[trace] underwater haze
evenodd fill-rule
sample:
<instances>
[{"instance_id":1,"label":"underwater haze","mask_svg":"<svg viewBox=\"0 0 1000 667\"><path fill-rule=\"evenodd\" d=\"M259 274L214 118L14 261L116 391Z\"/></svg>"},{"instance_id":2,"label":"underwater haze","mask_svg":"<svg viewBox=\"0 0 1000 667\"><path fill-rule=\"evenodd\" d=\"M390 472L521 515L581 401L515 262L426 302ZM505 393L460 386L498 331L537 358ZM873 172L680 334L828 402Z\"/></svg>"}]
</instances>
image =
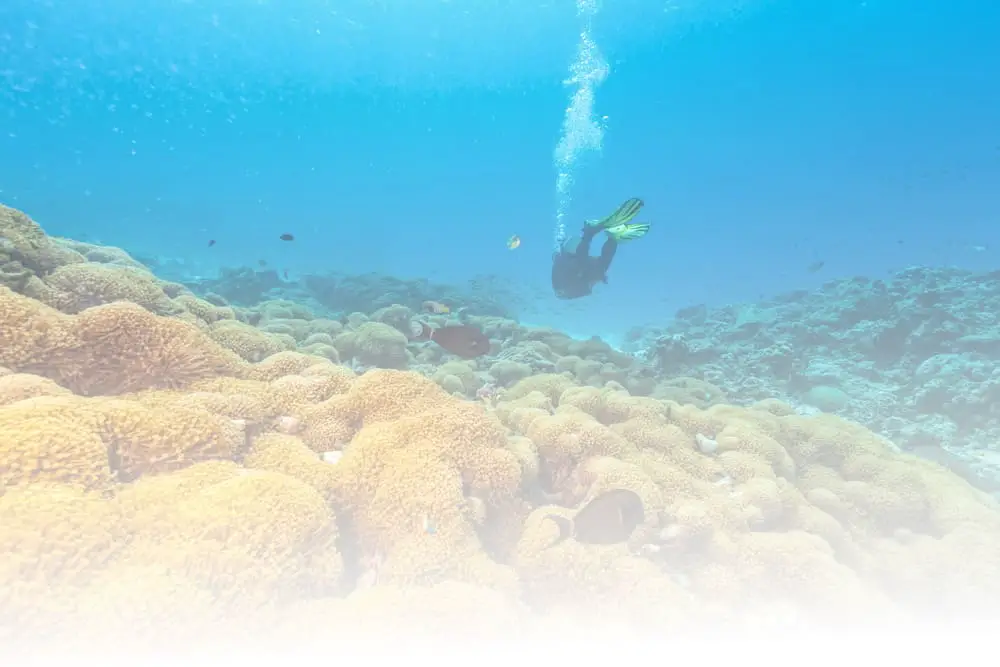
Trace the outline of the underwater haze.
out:
<instances>
[{"instance_id":1,"label":"underwater haze","mask_svg":"<svg viewBox=\"0 0 1000 667\"><path fill-rule=\"evenodd\" d=\"M765 654L770 664L981 664L1000 624L1000 2L951 0L0 0L0 652L73 665L93 646L96 664L178 654L173 664L244 651L255 666L267 651L301 667L307 654L367 665L378 651L406 665L420 649L436 667L450 651L465 664L542 664L732 664ZM567 251L579 233L592 241L588 258ZM991 641L974 659L958 651Z\"/></svg>"},{"instance_id":2,"label":"underwater haze","mask_svg":"<svg viewBox=\"0 0 1000 667\"><path fill-rule=\"evenodd\" d=\"M221 267L256 267L260 259L294 279L313 272L379 273L459 284L477 275L496 275L523 295L522 320L614 339L636 324L667 322L680 307L748 301L855 275L877 278L911 265L998 269L1000 205L1000 6L964 0L677 0L436 1L204 0L4 1L0 6L0 200L30 214L51 234L107 244L186 268L191 279L216 275ZM607 283L579 301L557 301L548 280L559 224L572 235L586 218L604 217L628 197L642 197L649 235L620 247Z\"/></svg>"}]
</instances>

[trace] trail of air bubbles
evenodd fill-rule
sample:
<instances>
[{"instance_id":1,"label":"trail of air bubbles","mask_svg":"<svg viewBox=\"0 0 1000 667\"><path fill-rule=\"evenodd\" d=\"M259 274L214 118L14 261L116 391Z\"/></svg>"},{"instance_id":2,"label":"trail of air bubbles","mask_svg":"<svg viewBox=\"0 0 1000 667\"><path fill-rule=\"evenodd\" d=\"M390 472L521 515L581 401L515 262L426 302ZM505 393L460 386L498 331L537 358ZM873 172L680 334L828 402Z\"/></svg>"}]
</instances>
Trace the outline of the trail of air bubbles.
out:
<instances>
[{"instance_id":1,"label":"trail of air bubbles","mask_svg":"<svg viewBox=\"0 0 1000 667\"><path fill-rule=\"evenodd\" d=\"M604 134L602 122L594 116L595 90L607 77L609 68L592 37L592 23L600 9L600 0L577 0L577 15L582 24L576 58L570 68L570 76L562 83L575 89L565 113L559 141L554 153L554 163L557 171L556 188L557 203L556 216L555 244L557 249L566 237L564 220L571 203L575 171L581 156L590 151L600 151Z\"/></svg>"}]
</instances>

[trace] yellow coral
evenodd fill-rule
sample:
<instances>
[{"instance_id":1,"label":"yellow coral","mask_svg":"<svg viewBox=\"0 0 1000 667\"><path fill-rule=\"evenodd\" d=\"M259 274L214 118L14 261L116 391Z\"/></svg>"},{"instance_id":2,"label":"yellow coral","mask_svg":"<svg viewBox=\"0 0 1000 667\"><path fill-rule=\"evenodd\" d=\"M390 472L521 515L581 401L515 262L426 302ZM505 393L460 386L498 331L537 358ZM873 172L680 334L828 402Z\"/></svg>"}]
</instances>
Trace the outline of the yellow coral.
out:
<instances>
[{"instance_id":1,"label":"yellow coral","mask_svg":"<svg viewBox=\"0 0 1000 667\"><path fill-rule=\"evenodd\" d=\"M378 322L367 322L360 325L353 334L352 356L363 364L383 368L404 368L408 362L407 348L407 336L391 326Z\"/></svg>"},{"instance_id":2,"label":"yellow coral","mask_svg":"<svg viewBox=\"0 0 1000 667\"><path fill-rule=\"evenodd\" d=\"M555 414L539 416L533 420L525 434L535 443L548 474L548 483L552 488L560 487L575 465L589 456L605 456L626 457L635 450L625 439L587 414L575 409L560 408Z\"/></svg>"},{"instance_id":3,"label":"yellow coral","mask_svg":"<svg viewBox=\"0 0 1000 667\"><path fill-rule=\"evenodd\" d=\"M691 599L681 588L648 560L631 556L622 545L606 547L583 545L571 539L552 546L558 533L555 523L545 517L551 513L559 513L559 508L539 507L527 520L523 537L518 545L515 561L525 589L525 597L531 603L547 607L584 609L592 606L594 613L630 621L630 625L661 630L684 619L692 613Z\"/></svg>"},{"instance_id":4,"label":"yellow coral","mask_svg":"<svg viewBox=\"0 0 1000 667\"><path fill-rule=\"evenodd\" d=\"M255 628L272 627L276 618L308 628L333 619L375 618L388 606L440 594L487 605L513 624L523 602L552 615L580 617L587 608L663 631L696 617L737 624L741 619L842 620L900 611L990 612L1000 594L1000 505L941 466L904 455L867 429L832 416L803 417L773 399L746 408L725 404L718 388L690 377L653 384L647 371L599 340L583 341L493 317L469 320L497 337L522 340L489 374L507 389L496 403L468 400L483 384L482 366L467 362L438 363L439 353L420 352L421 373L375 369L358 376L327 349L331 344L359 364L405 366L410 359L405 332L410 312L401 306L347 317L347 328L290 302L266 302L256 312L213 306L176 285L155 280L121 253L47 240L20 218L18 249L0 248L0 278L75 315L0 286L0 526L0 636L11 637L16 625L100 634L106 624L147 631L184 610L187 636L206 637L205 625L250 614ZM599 546L563 539L548 513L568 517L597 494L616 488L631 489L644 501L645 517L625 544ZM107 263L88 265L65 248L74 248ZM561 372L530 376L532 366ZM88 309L89 299L116 301ZM114 280L142 275L128 286Z\"/></svg>"},{"instance_id":5,"label":"yellow coral","mask_svg":"<svg viewBox=\"0 0 1000 667\"><path fill-rule=\"evenodd\" d=\"M211 324L221 320L235 320L236 316L235 312L231 307L225 306L219 306L189 294L184 293L173 298L174 303L195 317L201 322L207 324Z\"/></svg>"},{"instance_id":6,"label":"yellow coral","mask_svg":"<svg viewBox=\"0 0 1000 667\"><path fill-rule=\"evenodd\" d=\"M443 363L434 374L433 379L451 393L459 393L471 396L475 395L476 391L485 384L476 374L476 369L467 362L457 361ZM457 380L457 385L446 379L450 377Z\"/></svg>"},{"instance_id":7,"label":"yellow coral","mask_svg":"<svg viewBox=\"0 0 1000 667\"><path fill-rule=\"evenodd\" d=\"M219 320L211 325L208 331L210 337L224 347L236 353L245 360L253 362L258 362L270 356L290 348L289 344L276 337L249 325L235 320Z\"/></svg>"},{"instance_id":8,"label":"yellow coral","mask_svg":"<svg viewBox=\"0 0 1000 667\"><path fill-rule=\"evenodd\" d=\"M220 630L225 629L235 634L244 617L233 618L210 591L176 569L158 561L139 564L121 563L98 573L86 585L73 592L71 609L59 617L60 623L53 629L51 617L42 621L40 630L51 637L55 629L61 646L84 637L87 650L97 646L115 646L117 650L133 653L149 650L154 647L166 653L179 646L202 645L220 639ZM130 629L125 637L119 629L124 626Z\"/></svg>"},{"instance_id":9,"label":"yellow coral","mask_svg":"<svg viewBox=\"0 0 1000 667\"><path fill-rule=\"evenodd\" d=\"M344 567L335 543L338 535L335 517L319 492L303 482L281 473L259 470L221 472L213 468L215 479L192 485L189 480L204 476L198 465L177 474L140 480L117 501L129 514L128 526L134 535L125 555L132 563L163 563L210 592L215 598L239 609L253 608L265 602L298 599L306 596L336 593Z\"/></svg>"},{"instance_id":10,"label":"yellow coral","mask_svg":"<svg viewBox=\"0 0 1000 667\"><path fill-rule=\"evenodd\" d=\"M197 408L151 407L132 401L109 399L85 399L77 397L43 397L23 401L0 408L0 427L6 436L0 450L0 478L6 486L47 481L75 484L89 489L107 489L113 478L124 481L146 474L170 471L204 459L233 457L246 444L242 424Z\"/></svg>"},{"instance_id":11,"label":"yellow coral","mask_svg":"<svg viewBox=\"0 0 1000 667\"><path fill-rule=\"evenodd\" d=\"M11 373L4 375L0 375L0 406L16 402L28 398L43 396L64 396L71 395L71 392L49 379L31 374Z\"/></svg>"},{"instance_id":12,"label":"yellow coral","mask_svg":"<svg viewBox=\"0 0 1000 667\"><path fill-rule=\"evenodd\" d=\"M330 463L325 462L299 439L293 435L270 433L258 437L242 462L246 467L283 473L305 482L317 490L326 498L330 498L338 481L336 472Z\"/></svg>"},{"instance_id":13,"label":"yellow coral","mask_svg":"<svg viewBox=\"0 0 1000 667\"><path fill-rule=\"evenodd\" d=\"M524 378L505 391L504 400L516 400L536 391L548 397L556 406L563 392L574 386L573 381L565 375L559 374L540 374Z\"/></svg>"},{"instance_id":14,"label":"yellow coral","mask_svg":"<svg viewBox=\"0 0 1000 667\"><path fill-rule=\"evenodd\" d=\"M563 392L559 399L559 406L572 405L591 415L604 424L613 424L636 418L656 418L664 416L668 413L668 406L664 402L646 397L634 397L620 387L609 386L602 389L591 387L572 387Z\"/></svg>"},{"instance_id":15,"label":"yellow coral","mask_svg":"<svg viewBox=\"0 0 1000 667\"><path fill-rule=\"evenodd\" d=\"M76 487L38 483L33 485L6 489L0 497L0 584L0 638L11 633L10 628L48 629L67 608L56 592L85 584L111 559L121 552L124 542L118 528L117 514L105 500Z\"/></svg>"},{"instance_id":16,"label":"yellow coral","mask_svg":"<svg viewBox=\"0 0 1000 667\"><path fill-rule=\"evenodd\" d=\"M90 395L123 393L144 388L180 388L200 378L216 375L235 375L243 372L243 366L235 356L211 342L194 326L176 319L160 318L137 306L123 302L89 309L74 317L72 330L85 346L81 367L74 368L72 377L67 379L67 385L79 392Z\"/></svg>"},{"instance_id":17,"label":"yellow coral","mask_svg":"<svg viewBox=\"0 0 1000 667\"><path fill-rule=\"evenodd\" d=\"M386 324L403 333L408 335L410 331L410 325L414 312L408 307L398 304L394 304L389 306L381 308L371 314L372 321Z\"/></svg>"},{"instance_id":18,"label":"yellow coral","mask_svg":"<svg viewBox=\"0 0 1000 667\"><path fill-rule=\"evenodd\" d=\"M15 370L42 375L75 392L90 395L123 393L151 388L175 388L184 386L200 378L218 375L237 375L244 372L244 365L236 356L206 338L196 326L175 318L160 317L134 304L119 302L88 309L76 315L68 316L0 286L0 363Z\"/></svg>"},{"instance_id":19,"label":"yellow coral","mask_svg":"<svg viewBox=\"0 0 1000 667\"><path fill-rule=\"evenodd\" d=\"M274 472L242 470L232 462L205 462L175 473L143 479L126 487L111 500L65 486L35 485L8 490L0 499L0 519L5 529L0 539L0 636L24 638L27 633L72 637L83 631L105 640L113 636L101 623L125 622L145 639L162 633L165 622L172 632L183 629L179 638L210 638L222 618L234 618L239 626L262 606L337 593L343 566L337 547L336 519L319 494L302 482ZM123 638L126 647L135 637Z\"/></svg>"},{"instance_id":20,"label":"yellow coral","mask_svg":"<svg viewBox=\"0 0 1000 667\"><path fill-rule=\"evenodd\" d=\"M492 365L489 369L489 373L501 387L509 387L526 378L532 374L532 369L530 365L512 360L499 360Z\"/></svg>"},{"instance_id":21,"label":"yellow coral","mask_svg":"<svg viewBox=\"0 0 1000 667\"><path fill-rule=\"evenodd\" d=\"M659 383L654 392L654 396L661 399L673 401L683 405L692 405L703 409L715 404L719 404L725 400L724 392L713 384L692 377L678 377Z\"/></svg>"},{"instance_id":22,"label":"yellow coral","mask_svg":"<svg viewBox=\"0 0 1000 667\"><path fill-rule=\"evenodd\" d=\"M338 476L337 503L351 516L365 552L382 551L399 572L407 571L412 581L422 580L420 573L431 569L448 571L459 577L500 576L498 570L491 574L481 568L467 571L471 558L481 551L474 524L466 511L466 495L485 501L488 512L500 511L518 490L523 474L518 457L508 447L502 426L478 404L456 400L427 378L411 373L385 370L368 372L356 381L342 401L364 417L364 425L355 435L335 469Z\"/></svg>"},{"instance_id":23,"label":"yellow coral","mask_svg":"<svg viewBox=\"0 0 1000 667\"><path fill-rule=\"evenodd\" d=\"M61 266L86 261L82 255L70 249L62 247L47 236L40 226L25 213L0 204L0 235L5 241L0 251L0 274L9 275L16 271L23 271L25 277L32 275L43 275Z\"/></svg>"},{"instance_id":24,"label":"yellow coral","mask_svg":"<svg viewBox=\"0 0 1000 667\"><path fill-rule=\"evenodd\" d=\"M51 482L62 482L88 489L107 489L111 484L114 476L108 453L108 444L101 437L99 416L88 410L83 400L76 397L38 397L0 408L0 431L4 434L0 448L0 483L5 487L28 483Z\"/></svg>"},{"instance_id":25,"label":"yellow coral","mask_svg":"<svg viewBox=\"0 0 1000 667\"><path fill-rule=\"evenodd\" d=\"M127 266L121 266L89 262L70 264L58 268L41 281L32 281L25 289L24 293L65 313L77 313L90 307L120 301L131 302L160 315L180 314L181 310L163 291L156 279L148 270Z\"/></svg>"},{"instance_id":26,"label":"yellow coral","mask_svg":"<svg viewBox=\"0 0 1000 667\"><path fill-rule=\"evenodd\" d=\"M737 422L725 426L715 437L721 452L737 451L749 454L758 460L766 462L778 475L788 478L795 478L795 463L783 446L777 441L756 428Z\"/></svg>"}]
</instances>

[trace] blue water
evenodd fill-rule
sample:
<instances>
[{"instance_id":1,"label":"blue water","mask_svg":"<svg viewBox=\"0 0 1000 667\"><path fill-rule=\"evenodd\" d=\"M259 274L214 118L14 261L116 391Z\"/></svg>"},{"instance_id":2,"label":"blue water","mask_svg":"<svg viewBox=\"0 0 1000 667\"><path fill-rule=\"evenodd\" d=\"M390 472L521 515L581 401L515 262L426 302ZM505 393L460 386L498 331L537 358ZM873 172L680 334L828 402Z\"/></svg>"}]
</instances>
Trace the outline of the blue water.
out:
<instances>
[{"instance_id":1,"label":"blue water","mask_svg":"<svg viewBox=\"0 0 1000 667\"><path fill-rule=\"evenodd\" d=\"M117 245L134 253L183 259L194 276L263 259L295 276L314 271L377 272L458 282L477 274L496 274L523 289L534 306L524 318L586 334L616 335L634 324L666 321L680 306L753 299L850 275L878 276L914 263L1000 269L1000 6L980 0L753 0L607 0L591 20L591 34L610 71L594 91L593 119L603 128L602 147L579 156L566 219L569 233L585 218L603 216L629 196L643 197L651 234L621 248L606 284L589 298L565 304L552 298L548 278L557 208L555 154L574 87L566 84L584 24L573 1L394 2L299 0L78 0L72 3L3 0L0 14L0 201L27 211L54 234ZM517 251L504 246L511 233L523 239ZM294 244L276 240L285 231L297 235ZM805 270L816 260L826 261L819 273Z\"/></svg>"}]
</instances>

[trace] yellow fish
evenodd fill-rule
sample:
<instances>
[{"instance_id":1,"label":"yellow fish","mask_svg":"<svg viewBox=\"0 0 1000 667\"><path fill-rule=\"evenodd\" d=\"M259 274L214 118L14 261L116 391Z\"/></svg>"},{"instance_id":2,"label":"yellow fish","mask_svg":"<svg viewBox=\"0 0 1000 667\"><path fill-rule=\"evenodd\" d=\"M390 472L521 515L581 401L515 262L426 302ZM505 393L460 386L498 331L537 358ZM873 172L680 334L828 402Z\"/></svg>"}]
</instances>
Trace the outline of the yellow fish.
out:
<instances>
[{"instance_id":1,"label":"yellow fish","mask_svg":"<svg viewBox=\"0 0 1000 667\"><path fill-rule=\"evenodd\" d=\"M507 241L507 245L508 249L513 250L519 247L521 243L520 237L516 235L512 235Z\"/></svg>"},{"instance_id":2,"label":"yellow fish","mask_svg":"<svg viewBox=\"0 0 1000 667\"><path fill-rule=\"evenodd\" d=\"M430 314L446 314L450 313L450 308L446 305L436 301L429 301L431 300L423 302L422 307L423 311Z\"/></svg>"}]
</instances>

